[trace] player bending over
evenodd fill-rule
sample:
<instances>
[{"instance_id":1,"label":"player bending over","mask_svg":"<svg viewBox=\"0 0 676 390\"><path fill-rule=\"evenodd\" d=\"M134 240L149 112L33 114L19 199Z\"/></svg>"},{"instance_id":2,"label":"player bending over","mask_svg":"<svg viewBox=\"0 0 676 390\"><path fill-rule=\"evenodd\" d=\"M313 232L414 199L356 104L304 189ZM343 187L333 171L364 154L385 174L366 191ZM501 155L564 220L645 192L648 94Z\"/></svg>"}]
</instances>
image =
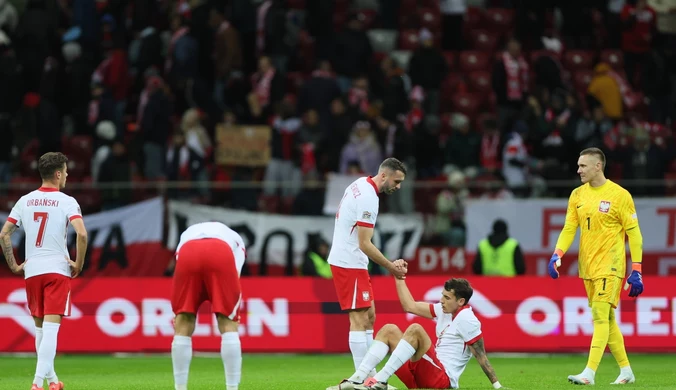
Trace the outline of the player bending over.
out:
<instances>
[{"instance_id":1,"label":"player bending over","mask_svg":"<svg viewBox=\"0 0 676 390\"><path fill-rule=\"evenodd\" d=\"M60 153L46 153L38 160L38 170L42 179L41 187L20 198L13 208L0 234L0 244L11 271L16 274L24 273L28 306L35 323L37 362L35 374L31 390L42 390L45 379L49 390L63 390L65 385L59 381L54 368L58 334L62 317L70 315L71 299L71 278L76 278L83 268L87 245L87 234L77 200L59 191L65 187L67 176L67 157ZM16 264L11 241L11 234L22 224L25 232L26 259L21 265ZM72 224L77 235L76 245L77 249L76 261L70 260L66 239L69 222Z\"/></svg>"},{"instance_id":2,"label":"player bending over","mask_svg":"<svg viewBox=\"0 0 676 390\"><path fill-rule=\"evenodd\" d=\"M352 354L355 369L359 367L361 362L373 340L373 330L375 319L375 309L373 292L368 271L369 258L396 276L401 277L405 274L405 269L399 266L404 260L390 262L371 241L379 209L379 193L391 194L398 190L405 178L407 168L396 158L388 158L382 162L377 175L373 177L363 177L356 180L346 188L335 217L335 224L332 245L327 261L331 266L334 284L341 309L348 312L350 322L349 347Z\"/></svg>"},{"instance_id":3,"label":"player bending over","mask_svg":"<svg viewBox=\"0 0 676 390\"><path fill-rule=\"evenodd\" d=\"M192 353L192 335L195 329L196 315L201 304L205 301L210 301L217 320L218 328L221 335L221 356L224 365L227 390L237 390L240 382L242 362L241 347L238 331L239 311L241 300L240 273L246 257L245 246L240 235L223 224L216 222L194 224L183 232L176 250L176 264L174 274L171 301L175 316L175 334L172 345L172 358L175 386L175 390L186 390Z\"/></svg>"},{"instance_id":4,"label":"player bending over","mask_svg":"<svg viewBox=\"0 0 676 390\"><path fill-rule=\"evenodd\" d=\"M556 248L548 266L550 276L555 279L559 276L558 268L564 254L573 242L578 226L580 227L580 238L578 262L579 277L583 280L592 314L594 328L587 365L583 372L577 375L571 375L567 378L571 383L583 385L593 385L595 375L607 345L620 368L620 374L612 384L634 383L635 379L625 350L623 336L617 323L614 310L619 302L622 282L626 272L625 233L628 237L632 262L632 271L624 288L631 286L629 297L636 297L644 291L641 273L642 249L642 237L633 200L629 192L617 184L605 178L604 171L606 160L602 150L595 148L589 148L582 151L578 160L578 173L583 184L571 192L564 226L556 244Z\"/></svg>"},{"instance_id":5,"label":"player bending over","mask_svg":"<svg viewBox=\"0 0 676 390\"><path fill-rule=\"evenodd\" d=\"M396 325L388 324L381 328L358 369L351 377L342 381L339 385L328 388L327 390L339 390L362 389L385 390L390 377L394 374L410 389L422 388L431 389L459 388L459 378L473 354L495 389L503 389L486 355L480 322L474 314L468 303L473 293L470 283L464 279L454 278L445 282L440 303L415 302L403 279L396 279L397 292L403 308L406 312L430 319L437 319L436 332L437 343L435 345L420 324L412 324L403 333ZM391 356L382 370L372 378L368 378L368 374L391 352Z\"/></svg>"}]
</instances>

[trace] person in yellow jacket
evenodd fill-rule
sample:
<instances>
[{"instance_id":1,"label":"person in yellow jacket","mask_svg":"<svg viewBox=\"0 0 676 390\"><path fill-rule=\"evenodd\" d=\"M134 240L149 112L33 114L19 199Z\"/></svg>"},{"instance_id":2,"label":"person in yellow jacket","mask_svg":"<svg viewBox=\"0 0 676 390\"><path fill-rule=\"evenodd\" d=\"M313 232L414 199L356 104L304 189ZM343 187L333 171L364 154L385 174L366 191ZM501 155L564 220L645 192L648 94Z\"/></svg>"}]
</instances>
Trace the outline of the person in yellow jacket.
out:
<instances>
[{"instance_id":1,"label":"person in yellow jacket","mask_svg":"<svg viewBox=\"0 0 676 390\"><path fill-rule=\"evenodd\" d=\"M505 221L501 219L494 220L492 232L488 237L480 241L478 246L473 265L473 272L478 275L511 277L525 274L525 263L523 254L519 245L518 241L513 238L509 237L507 225Z\"/></svg>"},{"instance_id":2,"label":"person in yellow jacket","mask_svg":"<svg viewBox=\"0 0 676 390\"><path fill-rule=\"evenodd\" d=\"M328 279L332 279L332 274L330 266L327 261L329 250L329 244L319 236L314 236L309 239L308 247L300 271L301 276L320 277Z\"/></svg>"},{"instance_id":3,"label":"person in yellow jacket","mask_svg":"<svg viewBox=\"0 0 676 390\"><path fill-rule=\"evenodd\" d=\"M594 75L588 87L587 93L600 102L606 115L613 120L618 120L622 118L623 112L623 99L620 87L615 79L611 76L610 72L611 68L608 64L601 62L594 67Z\"/></svg>"}]
</instances>

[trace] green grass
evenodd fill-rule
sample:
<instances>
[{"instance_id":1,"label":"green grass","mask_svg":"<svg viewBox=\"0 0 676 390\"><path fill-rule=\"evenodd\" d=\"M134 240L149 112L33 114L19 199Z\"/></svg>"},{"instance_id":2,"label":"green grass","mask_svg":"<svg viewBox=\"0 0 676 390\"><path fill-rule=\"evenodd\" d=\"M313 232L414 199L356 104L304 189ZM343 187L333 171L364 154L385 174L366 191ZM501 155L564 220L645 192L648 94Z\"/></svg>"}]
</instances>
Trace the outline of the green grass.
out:
<instances>
[{"instance_id":1,"label":"green grass","mask_svg":"<svg viewBox=\"0 0 676 390\"><path fill-rule=\"evenodd\" d=\"M139 356L120 358L105 356L57 356L56 367L60 379L66 383L66 390L134 390L173 389L172 363L168 356ZM240 390L276 389L283 390L323 390L353 373L352 361L350 355L245 355L243 359L243 374ZM512 389L542 389L551 390L576 388L566 382L567 375L580 373L586 362L586 357L581 355L554 355L539 357L492 357L491 361L502 384ZM637 378L637 383L628 387L634 389L676 389L676 355L631 355L632 366ZM29 390L35 367L35 357L1 356L0 361L0 390ZM225 389L223 367L220 358L196 356L192 362L189 385L190 390ZM493 389L477 363L473 359L459 381L462 389ZM619 372L611 355L605 355L596 378L596 388L617 388L609 385ZM402 383L395 378L389 383L403 389Z\"/></svg>"}]
</instances>

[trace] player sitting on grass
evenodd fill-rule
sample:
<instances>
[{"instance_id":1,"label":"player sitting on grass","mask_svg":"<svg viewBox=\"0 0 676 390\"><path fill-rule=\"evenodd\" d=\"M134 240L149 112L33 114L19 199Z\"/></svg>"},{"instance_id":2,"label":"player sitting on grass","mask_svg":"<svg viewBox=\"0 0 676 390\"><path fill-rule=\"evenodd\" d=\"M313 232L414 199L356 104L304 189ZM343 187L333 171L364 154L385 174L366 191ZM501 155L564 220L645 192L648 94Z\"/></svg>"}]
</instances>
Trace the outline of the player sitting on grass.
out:
<instances>
[{"instance_id":1,"label":"player sitting on grass","mask_svg":"<svg viewBox=\"0 0 676 390\"><path fill-rule=\"evenodd\" d=\"M383 390L387 389L387 381L394 373L409 388L446 389L459 387L459 378L473 354L495 389L503 389L486 355L480 322L474 314L468 303L473 293L471 285L464 279L454 278L445 282L440 303L415 302L404 279L396 279L396 289L403 308L406 312L430 319L437 318L436 331L437 340L435 345L422 326L418 324L412 324L403 333L395 324L387 324L379 330L374 341L356 372L349 378L326 390L339 390L362 389ZM382 370L373 377L368 379L369 374L391 351L391 356Z\"/></svg>"}]
</instances>

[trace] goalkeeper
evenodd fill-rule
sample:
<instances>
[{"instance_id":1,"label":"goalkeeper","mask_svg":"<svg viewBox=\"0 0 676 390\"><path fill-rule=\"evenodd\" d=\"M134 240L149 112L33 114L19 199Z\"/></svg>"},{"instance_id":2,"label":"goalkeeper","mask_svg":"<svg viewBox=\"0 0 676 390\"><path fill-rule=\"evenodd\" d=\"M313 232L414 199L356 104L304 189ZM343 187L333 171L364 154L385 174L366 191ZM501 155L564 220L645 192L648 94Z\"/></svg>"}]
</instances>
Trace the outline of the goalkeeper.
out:
<instances>
[{"instance_id":1,"label":"goalkeeper","mask_svg":"<svg viewBox=\"0 0 676 390\"><path fill-rule=\"evenodd\" d=\"M642 247L642 237L633 200L629 192L617 184L605 178L604 171L606 160L602 150L595 148L588 148L581 152L578 161L578 173L583 184L572 191L569 199L564 227L559 236L554 253L549 263L548 270L551 277L555 279L559 276L558 268L565 253L573 242L578 226L580 227L580 238L578 262L579 276L584 283L592 313L594 329L587 365L581 374L568 376L569 382L582 385L594 385L594 378L607 344L620 369L620 373L613 384L635 383L635 379L625 349L623 336L617 323L613 309L618 305L622 282L626 273L625 233L628 237L632 263L632 271L625 286L625 290L630 286L629 297L636 297L643 292L643 283L641 275Z\"/></svg>"}]
</instances>

